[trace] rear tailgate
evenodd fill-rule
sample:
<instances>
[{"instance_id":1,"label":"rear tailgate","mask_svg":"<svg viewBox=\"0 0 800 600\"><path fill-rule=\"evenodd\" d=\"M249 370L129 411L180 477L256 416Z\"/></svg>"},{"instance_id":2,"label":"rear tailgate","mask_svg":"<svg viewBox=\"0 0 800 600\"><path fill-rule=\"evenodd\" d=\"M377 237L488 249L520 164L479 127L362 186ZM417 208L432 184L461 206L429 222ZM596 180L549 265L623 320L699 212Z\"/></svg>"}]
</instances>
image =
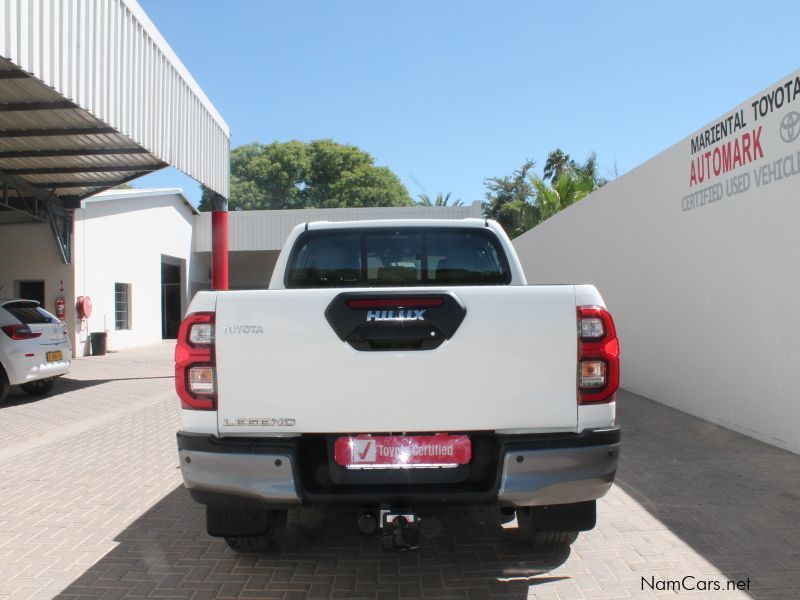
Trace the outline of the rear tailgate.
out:
<instances>
[{"instance_id":1,"label":"rear tailgate","mask_svg":"<svg viewBox=\"0 0 800 600\"><path fill-rule=\"evenodd\" d=\"M260 433L391 432L460 431L533 428L543 430L574 431L577 427L576 379L577 342L574 286L479 286L453 288L450 293L467 311L453 336L435 349L360 351L339 337L324 314L334 298L345 292L340 289L243 291L218 293L216 309L216 354L218 385L218 426L221 435L256 435ZM380 289L380 293L435 295L443 290L404 287L396 290ZM376 295L374 290L346 290L347 294Z\"/></svg>"}]
</instances>

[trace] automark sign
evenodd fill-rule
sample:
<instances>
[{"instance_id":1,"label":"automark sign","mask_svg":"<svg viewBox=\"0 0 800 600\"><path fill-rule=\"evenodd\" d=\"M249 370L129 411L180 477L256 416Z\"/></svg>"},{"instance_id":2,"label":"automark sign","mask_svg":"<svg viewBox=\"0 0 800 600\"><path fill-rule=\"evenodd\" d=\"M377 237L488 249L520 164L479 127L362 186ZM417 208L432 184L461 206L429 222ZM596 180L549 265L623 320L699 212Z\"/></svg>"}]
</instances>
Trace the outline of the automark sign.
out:
<instances>
[{"instance_id":1,"label":"automark sign","mask_svg":"<svg viewBox=\"0 0 800 600\"><path fill-rule=\"evenodd\" d=\"M800 174L800 151L795 147L800 134L800 105L800 76L796 76L764 93L751 102L743 105L716 123L689 138L688 191L681 199L681 209L685 212L768 185L777 181Z\"/></svg>"}]
</instances>

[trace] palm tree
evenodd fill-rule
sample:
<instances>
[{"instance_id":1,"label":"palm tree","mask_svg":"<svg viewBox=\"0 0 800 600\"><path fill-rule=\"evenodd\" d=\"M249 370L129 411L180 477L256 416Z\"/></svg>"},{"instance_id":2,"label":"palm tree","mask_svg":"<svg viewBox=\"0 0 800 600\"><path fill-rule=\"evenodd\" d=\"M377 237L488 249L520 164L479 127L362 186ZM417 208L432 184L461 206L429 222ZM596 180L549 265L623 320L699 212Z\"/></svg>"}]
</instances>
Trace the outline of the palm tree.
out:
<instances>
[{"instance_id":1,"label":"palm tree","mask_svg":"<svg viewBox=\"0 0 800 600\"><path fill-rule=\"evenodd\" d=\"M565 171L549 185L542 178L532 177L531 182L536 192L536 206L538 210L538 219L537 224L554 215L561 210L581 200L599 187L594 177L575 168L570 168Z\"/></svg>"},{"instance_id":2,"label":"palm tree","mask_svg":"<svg viewBox=\"0 0 800 600\"><path fill-rule=\"evenodd\" d=\"M452 206L450 203L449 205L451 192L449 192L445 195L438 193L434 201L426 194L420 194L417 204L423 206L434 206L438 207L455 206L463 206L463 202L459 199L453 201Z\"/></svg>"},{"instance_id":3,"label":"palm tree","mask_svg":"<svg viewBox=\"0 0 800 600\"><path fill-rule=\"evenodd\" d=\"M593 151L589 156L585 162L581 165L572 162L572 166L577 174L582 178L587 178L592 180L596 183L596 187L601 187L607 183L606 179L599 176L596 155Z\"/></svg>"},{"instance_id":4,"label":"palm tree","mask_svg":"<svg viewBox=\"0 0 800 600\"><path fill-rule=\"evenodd\" d=\"M550 180L556 181L570 166L574 164L570 159L569 155L564 153L560 148L557 148L550 152L544 166L543 175L542 179L545 181Z\"/></svg>"}]
</instances>

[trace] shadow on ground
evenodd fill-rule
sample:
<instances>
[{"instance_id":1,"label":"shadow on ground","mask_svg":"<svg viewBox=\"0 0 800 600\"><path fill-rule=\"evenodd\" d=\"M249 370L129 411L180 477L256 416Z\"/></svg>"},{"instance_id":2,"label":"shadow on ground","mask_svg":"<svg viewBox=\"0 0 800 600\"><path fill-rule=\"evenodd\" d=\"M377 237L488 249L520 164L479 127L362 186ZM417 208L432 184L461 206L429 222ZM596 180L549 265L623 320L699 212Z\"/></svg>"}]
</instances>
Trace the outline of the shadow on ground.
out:
<instances>
[{"instance_id":1,"label":"shadow on ground","mask_svg":"<svg viewBox=\"0 0 800 600\"><path fill-rule=\"evenodd\" d=\"M203 508L195 504L184 489L178 487L116 537L119 545L68 587L59 598L150 596L206 598L240 597L263 598L414 598L429 597L468 598L527 598L529 586L567 579L548 575L548 571L564 563L570 551L542 551L529 548L514 529L502 530L494 509L433 510L425 514L422 548L412 552L382 551L379 538L362 538L355 527L356 511L338 509L326 510L304 509L291 512L281 551L265 555L239 555L228 549L224 541L206 536Z\"/></svg>"},{"instance_id":2,"label":"shadow on ground","mask_svg":"<svg viewBox=\"0 0 800 600\"><path fill-rule=\"evenodd\" d=\"M761 587L768 587L771 596L796 597L800 584L800 456L780 449L628 392L618 395L619 420L623 429L622 449L616 484L690 547L731 579L752 579L755 596Z\"/></svg>"},{"instance_id":3,"label":"shadow on ground","mask_svg":"<svg viewBox=\"0 0 800 600\"><path fill-rule=\"evenodd\" d=\"M566 562L569 554L530 549L515 530L502 530L492 508L429 511L426 516L423 543L418 552L382 552L379 539L360 538L355 526L355 511L305 509L291 514L282 551L260 556L233 554L222 541L206 536L203 508L195 504L184 489L178 487L116 537L117 546L63 591L61 598L183 597L188 598L420 598L524 598L539 585L570 578L547 575L551 570ZM610 557L618 564L620 551L633 559L637 570L624 569L625 590L640 589L639 575L655 574L658 578L702 574L718 580L717 571L732 579L752 579L749 595L800 598L800 457L629 393L619 395L619 412L623 430L623 447L617 485L600 517L600 529L616 535L605 538L597 532L588 547L573 557L584 573L604 563L586 557ZM691 573L676 573L671 558L692 568ZM693 562L697 554L708 563Z\"/></svg>"},{"instance_id":4,"label":"shadow on ground","mask_svg":"<svg viewBox=\"0 0 800 600\"><path fill-rule=\"evenodd\" d=\"M116 378L83 380L66 377L61 377L56 381L54 386L51 391L43 395L29 395L18 386L12 386L10 392L5 401L0 404L0 410L14 406L25 405L46 398L50 398L75 391L100 385L114 381L145 380L162 379L174 379L173 374L168 376Z\"/></svg>"}]
</instances>

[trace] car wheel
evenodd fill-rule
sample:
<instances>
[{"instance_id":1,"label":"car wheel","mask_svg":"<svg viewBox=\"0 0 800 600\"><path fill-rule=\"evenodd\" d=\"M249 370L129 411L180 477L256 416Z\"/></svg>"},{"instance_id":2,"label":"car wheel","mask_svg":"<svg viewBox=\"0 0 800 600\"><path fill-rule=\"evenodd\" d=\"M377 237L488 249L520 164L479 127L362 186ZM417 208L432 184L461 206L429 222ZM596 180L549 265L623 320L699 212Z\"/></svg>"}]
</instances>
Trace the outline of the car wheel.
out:
<instances>
[{"instance_id":1,"label":"car wheel","mask_svg":"<svg viewBox=\"0 0 800 600\"><path fill-rule=\"evenodd\" d=\"M0 368L0 402L3 402L9 394L11 387L5 372L1 365Z\"/></svg>"},{"instance_id":2,"label":"car wheel","mask_svg":"<svg viewBox=\"0 0 800 600\"><path fill-rule=\"evenodd\" d=\"M232 550L242 553L266 553L278 549L278 539L280 535L284 530L286 524L288 511L284 510L269 510L268 513L268 528L266 532L258 535L246 536L226 536L225 540L227 544Z\"/></svg>"},{"instance_id":3,"label":"car wheel","mask_svg":"<svg viewBox=\"0 0 800 600\"><path fill-rule=\"evenodd\" d=\"M28 395L43 395L47 393L52 389L55 382L55 377L37 380L19 385Z\"/></svg>"}]
</instances>

